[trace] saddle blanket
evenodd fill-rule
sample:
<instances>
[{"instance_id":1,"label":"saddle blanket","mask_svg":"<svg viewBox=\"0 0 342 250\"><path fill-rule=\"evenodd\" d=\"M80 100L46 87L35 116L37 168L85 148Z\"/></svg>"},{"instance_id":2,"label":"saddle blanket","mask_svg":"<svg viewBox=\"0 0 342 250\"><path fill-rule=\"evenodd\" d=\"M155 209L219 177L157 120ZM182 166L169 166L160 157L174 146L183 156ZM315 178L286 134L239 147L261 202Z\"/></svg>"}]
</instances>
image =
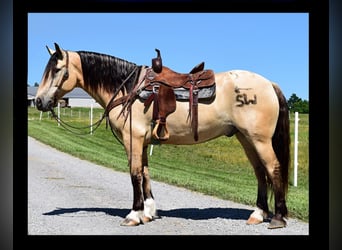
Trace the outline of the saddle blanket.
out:
<instances>
[{"instance_id":1,"label":"saddle blanket","mask_svg":"<svg viewBox=\"0 0 342 250\"><path fill-rule=\"evenodd\" d=\"M198 89L198 98L199 100L204 99L209 99L214 97L216 93L216 85L214 84L213 86L207 87L203 87ZM190 98L189 93L189 89L183 88L184 87L180 87L178 88L174 88L174 93L176 97L176 100L189 100ZM139 93L139 97L144 100L148 99L149 97L153 92L153 90L148 90L144 89Z\"/></svg>"}]
</instances>

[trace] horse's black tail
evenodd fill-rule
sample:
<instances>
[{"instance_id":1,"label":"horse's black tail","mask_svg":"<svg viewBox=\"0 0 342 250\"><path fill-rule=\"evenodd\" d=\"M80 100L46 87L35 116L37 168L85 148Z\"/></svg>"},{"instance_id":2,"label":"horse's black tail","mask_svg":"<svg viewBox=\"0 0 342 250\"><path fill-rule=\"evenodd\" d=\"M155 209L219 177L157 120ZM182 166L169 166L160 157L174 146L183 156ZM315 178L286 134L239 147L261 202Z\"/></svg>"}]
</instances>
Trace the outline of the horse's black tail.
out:
<instances>
[{"instance_id":1,"label":"horse's black tail","mask_svg":"<svg viewBox=\"0 0 342 250\"><path fill-rule=\"evenodd\" d=\"M289 112L287 102L285 97L279 87L279 86L274 83L272 83L274 89L278 98L279 104L279 114L275 132L272 138L272 144L277 157L280 164L281 174L283 186L283 191L286 196L288 189L288 180L290 157L290 137L289 116Z\"/></svg>"}]
</instances>

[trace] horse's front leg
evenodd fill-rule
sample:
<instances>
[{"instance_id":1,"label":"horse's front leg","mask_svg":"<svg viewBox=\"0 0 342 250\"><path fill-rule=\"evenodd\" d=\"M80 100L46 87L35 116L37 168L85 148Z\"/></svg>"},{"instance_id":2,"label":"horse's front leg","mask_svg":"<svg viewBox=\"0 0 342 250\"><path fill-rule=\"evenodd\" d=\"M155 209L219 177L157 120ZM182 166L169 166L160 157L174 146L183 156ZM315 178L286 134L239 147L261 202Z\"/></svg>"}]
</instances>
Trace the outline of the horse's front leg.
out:
<instances>
[{"instance_id":1,"label":"horse's front leg","mask_svg":"<svg viewBox=\"0 0 342 250\"><path fill-rule=\"evenodd\" d=\"M157 216L156 212L156 208L154 199L151 188L151 184L148 166L148 156L147 151L148 147L146 144L143 148L142 162L143 170L143 185L144 205L144 212L143 223L151 221Z\"/></svg>"},{"instance_id":2,"label":"horse's front leg","mask_svg":"<svg viewBox=\"0 0 342 250\"><path fill-rule=\"evenodd\" d=\"M129 213L121 224L123 226L135 226L152 220L156 212L153 198L150 185L150 179L148 171L147 162L147 147L143 146L143 142L139 140L132 140L132 146L130 146L130 142L125 145L126 150L129 162L130 170L131 180L133 187L133 206L131 212Z\"/></svg>"},{"instance_id":3,"label":"horse's front leg","mask_svg":"<svg viewBox=\"0 0 342 250\"><path fill-rule=\"evenodd\" d=\"M144 211L144 199L142 186L143 182L143 170L142 157L143 147L141 141L133 139L125 142L125 149L127 154L128 162L130 170L131 181L133 188L133 204L131 212L129 213L121 224L123 226L134 226L138 225L142 222Z\"/></svg>"}]
</instances>

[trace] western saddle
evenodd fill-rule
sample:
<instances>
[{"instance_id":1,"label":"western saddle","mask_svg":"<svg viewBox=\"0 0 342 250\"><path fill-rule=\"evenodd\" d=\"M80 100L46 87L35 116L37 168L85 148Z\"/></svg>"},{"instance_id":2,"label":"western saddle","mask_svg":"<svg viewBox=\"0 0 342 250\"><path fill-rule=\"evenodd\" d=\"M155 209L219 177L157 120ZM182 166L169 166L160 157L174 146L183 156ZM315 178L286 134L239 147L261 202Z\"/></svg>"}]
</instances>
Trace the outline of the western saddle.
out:
<instances>
[{"instance_id":1,"label":"western saddle","mask_svg":"<svg viewBox=\"0 0 342 250\"><path fill-rule=\"evenodd\" d=\"M162 65L162 61L160 51L156 48L157 57L152 59L152 67L147 69L145 77L145 83L140 92L139 96L145 100L143 105L148 106L153 102L153 120L154 124L153 133L154 138L158 140L164 141L169 139L169 134L166 122L167 116L176 110L176 100L189 100L189 117L191 120L191 128L194 135L194 140L198 141L198 133L197 129L198 125L198 105L199 99L205 99L212 98L215 94L215 76L213 70L204 70L204 62L202 62L196 66L188 73L178 73Z\"/></svg>"}]
</instances>

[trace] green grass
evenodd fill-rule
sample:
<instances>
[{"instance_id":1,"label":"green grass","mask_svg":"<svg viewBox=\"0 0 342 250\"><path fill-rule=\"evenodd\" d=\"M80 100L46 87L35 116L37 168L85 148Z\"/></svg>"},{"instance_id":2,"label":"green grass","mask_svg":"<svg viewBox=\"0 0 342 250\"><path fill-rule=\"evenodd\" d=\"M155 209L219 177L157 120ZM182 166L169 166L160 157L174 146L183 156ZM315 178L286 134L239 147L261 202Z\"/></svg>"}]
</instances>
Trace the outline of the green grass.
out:
<instances>
[{"instance_id":1,"label":"green grass","mask_svg":"<svg viewBox=\"0 0 342 250\"><path fill-rule=\"evenodd\" d=\"M149 157L150 174L153 180L160 181L224 199L230 200L254 206L256 201L257 183L253 170L241 146L235 137L221 137L205 143L194 145L155 145L153 149L153 155ZM40 121L40 112L33 108L28 108L28 134L42 142L75 156L116 170L128 173L128 168L126 154L122 146L113 136L110 128L106 129L105 120L101 125L92 135L76 135L57 125L55 120L48 117L48 113L44 113ZM308 222L309 215L308 188L309 155L308 148L308 115L300 114L298 144L298 168L297 187L293 187L293 160L291 160L290 171L290 183L287 201L289 216ZM83 108L62 109L61 118L73 126L85 126L89 124L89 109ZM292 113L290 117L291 127L291 159L293 159L294 117ZM94 109L94 122L98 120L103 113L103 109ZM273 199L270 203L270 209L273 209Z\"/></svg>"}]
</instances>

